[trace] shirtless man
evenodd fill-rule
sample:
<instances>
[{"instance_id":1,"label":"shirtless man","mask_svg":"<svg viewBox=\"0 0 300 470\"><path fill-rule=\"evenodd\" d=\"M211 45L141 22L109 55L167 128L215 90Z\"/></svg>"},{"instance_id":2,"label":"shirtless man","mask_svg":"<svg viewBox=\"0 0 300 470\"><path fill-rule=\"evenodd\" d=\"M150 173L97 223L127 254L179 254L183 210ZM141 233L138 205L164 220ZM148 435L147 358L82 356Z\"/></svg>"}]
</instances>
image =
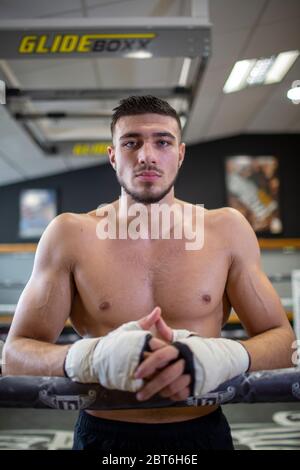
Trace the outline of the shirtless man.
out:
<instances>
[{"instance_id":1,"label":"shirtless man","mask_svg":"<svg viewBox=\"0 0 300 470\"><path fill-rule=\"evenodd\" d=\"M186 251L184 239L102 239L97 236L97 225L102 216L93 211L86 214L61 214L49 224L38 245L32 276L20 298L4 350L3 374L51 376L67 376L80 382L98 382L107 387L136 392L138 400L147 400L155 394L175 400L184 400L191 394L200 394L213 389L225 380L248 370L291 367L291 346L294 336L277 294L261 269L259 250L255 234L242 215L229 207L216 210L204 210L204 245L200 250ZM108 149L110 161L122 189L121 198L109 205L119 216L117 224L125 217L121 209L125 201L129 207L139 201L148 212L155 203L183 207L185 203L174 198L174 182L184 158L185 146L181 141L180 121L174 109L165 101L150 96L126 98L115 111L112 121L113 145ZM189 450L205 448L233 448L229 428L221 409L215 406L152 409L82 411L76 426L74 448L106 450L118 449ZM221 338L221 329L230 314L232 305L251 338L242 342ZM69 316L76 331L84 338L71 345L54 345Z\"/></svg>"}]
</instances>

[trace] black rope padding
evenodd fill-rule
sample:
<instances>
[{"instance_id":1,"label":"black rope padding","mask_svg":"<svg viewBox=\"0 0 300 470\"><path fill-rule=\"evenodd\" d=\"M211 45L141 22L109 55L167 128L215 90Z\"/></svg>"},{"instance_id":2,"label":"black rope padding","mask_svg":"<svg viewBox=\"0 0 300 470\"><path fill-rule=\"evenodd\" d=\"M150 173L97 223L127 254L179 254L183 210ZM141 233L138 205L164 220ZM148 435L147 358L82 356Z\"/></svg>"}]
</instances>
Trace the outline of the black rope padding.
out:
<instances>
[{"instance_id":1,"label":"black rope padding","mask_svg":"<svg viewBox=\"0 0 300 470\"><path fill-rule=\"evenodd\" d=\"M155 395L151 400L141 402L137 401L134 393L106 389L98 384L82 384L73 382L69 379L60 377L12 376L0 377L0 408L50 408L70 410L81 409L96 409L103 410L149 408L198 406L218 404L237 403L300 402L300 369L291 368L271 371L262 371L242 374L220 385L216 390L199 397L190 397L186 401L174 402Z\"/></svg>"}]
</instances>

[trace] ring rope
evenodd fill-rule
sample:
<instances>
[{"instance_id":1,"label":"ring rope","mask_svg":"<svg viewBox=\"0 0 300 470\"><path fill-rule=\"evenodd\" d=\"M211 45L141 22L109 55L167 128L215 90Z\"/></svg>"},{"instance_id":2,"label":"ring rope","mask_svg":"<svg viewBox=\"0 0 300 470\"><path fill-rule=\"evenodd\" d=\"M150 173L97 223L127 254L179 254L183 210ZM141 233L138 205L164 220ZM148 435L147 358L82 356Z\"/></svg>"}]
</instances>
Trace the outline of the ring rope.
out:
<instances>
[{"instance_id":1,"label":"ring rope","mask_svg":"<svg viewBox=\"0 0 300 470\"><path fill-rule=\"evenodd\" d=\"M61 377L13 376L0 376L0 408L50 408L68 410L90 409L97 410L132 409L171 407L202 406L206 405L242 403L254 403L295 402L300 401L300 368L291 368L247 373L238 376L220 385L217 389L202 396L190 397L186 401L175 402L157 395L149 400L141 402L137 400L134 393L106 389L98 384L83 384L73 382L69 379Z\"/></svg>"}]
</instances>

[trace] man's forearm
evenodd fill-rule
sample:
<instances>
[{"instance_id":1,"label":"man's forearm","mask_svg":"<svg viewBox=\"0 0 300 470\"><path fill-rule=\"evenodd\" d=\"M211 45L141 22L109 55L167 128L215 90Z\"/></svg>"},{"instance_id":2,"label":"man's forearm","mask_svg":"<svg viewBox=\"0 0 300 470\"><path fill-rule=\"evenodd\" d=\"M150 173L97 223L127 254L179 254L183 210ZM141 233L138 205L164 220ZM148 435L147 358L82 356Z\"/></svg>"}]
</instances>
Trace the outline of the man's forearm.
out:
<instances>
[{"instance_id":1,"label":"man's forearm","mask_svg":"<svg viewBox=\"0 0 300 470\"><path fill-rule=\"evenodd\" d=\"M63 365L67 352L71 345L56 345L32 339L24 338L17 338L8 342L3 349L2 366L2 371L3 375L25 375L48 376L64 376Z\"/></svg>"},{"instance_id":2,"label":"man's forearm","mask_svg":"<svg viewBox=\"0 0 300 470\"><path fill-rule=\"evenodd\" d=\"M292 367L292 355L294 351L292 348L292 344L295 338L292 328L283 327L279 327L267 331L249 339L241 342L246 348L251 358L251 364L250 371L261 370L266 370Z\"/></svg>"}]
</instances>

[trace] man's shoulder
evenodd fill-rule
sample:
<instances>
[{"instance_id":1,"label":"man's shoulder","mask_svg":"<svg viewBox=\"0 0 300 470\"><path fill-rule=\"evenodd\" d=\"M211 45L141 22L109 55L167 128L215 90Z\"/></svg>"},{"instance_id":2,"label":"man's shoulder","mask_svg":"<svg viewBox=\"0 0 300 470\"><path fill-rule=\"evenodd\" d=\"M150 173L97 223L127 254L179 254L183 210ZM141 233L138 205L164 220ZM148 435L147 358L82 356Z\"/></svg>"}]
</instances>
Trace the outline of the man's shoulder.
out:
<instances>
[{"instance_id":1,"label":"man's shoulder","mask_svg":"<svg viewBox=\"0 0 300 470\"><path fill-rule=\"evenodd\" d=\"M64 251L68 248L71 249L75 244L79 234L82 232L82 228L87 224L87 214L81 214L66 212L58 215L50 222L43 234L39 243L39 245L48 246L55 246L58 251L61 247Z\"/></svg>"},{"instance_id":2,"label":"man's shoulder","mask_svg":"<svg viewBox=\"0 0 300 470\"><path fill-rule=\"evenodd\" d=\"M228 227L232 227L232 223L235 228L245 226L249 227L249 224L246 218L237 210L233 208L229 207L223 207L215 209L208 209L203 206L205 205L193 204L183 200L176 199L176 202L183 206L187 205L195 208L200 206L203 207L206 222L209 223L211 222L214 226L217 223L225 226L224 228Z\"/></svg>"},{"instance_id":3,"label":"man's shoulder","mask_svg":"<svg viewBox=\"0 0 300 470\"><path fill-rule=\"evenodd\" d=\"M63 244L67 243L76 248L76 244L84 242L85 236L95 229L95 227L101 218L106 216L107 212L112 205L111 203L106 205L101 205L96 209L86 213L80 213L66 212L60 214L53 219L47 228L47 231L51 232L53 236Z\"/></svg>"},{"instance_id":4,"label":"man's shoulder","mask_svg":"<svg viewBox=\"0 0 300 470\"><path fill-rule=\"evenodd\" d=\"M205 214L206 220L206 227L211 229L218 237L222 237L223 241L230 247L238 248L239 245L244 246L246 242L256 240L256 236L251 226L245 217L236 209L229 207L223 207L217 209L207 210Z\"/></svg>"},{"instance_id":5,"label":"man's shoulder","mask_svg":"<svg viewBox=\"0 0 300 470\"><path fill-rule=\"evenodd\" d=\"M228 226L229 223L232 224L239 226L241 224L247 223L246 219L245 218L240 212L233 208L229 207L220 207L222 208L214 209L207 209L205 210L205 214L206 218L216 223L224 224L224 226Z\"/></svg>"},{"instance_id":6,"label":"man's shoulder","mask_svg":"<svg viewBox=\"0 0 300 470\"><path fill-rule=\"evenodd\" d=\"M118 201L112 201L114 202L99 205L97 208L83 215L87 216L90 218L99 220L99 218L105 216L110 211L117 211L118 205Z\"/></svg>"},{"instance_id":7,"label":"man's shoulder","mask_svg":"<svg viewBox=\"0 0 300 470\"><path fill-rule=\"evenodd\" d=\"M59 266L66 265L71 266L75 257L78 247L78 236L75 235L79 233L78 229L81 218L82 220L81 214L76 214L67 212L69 213L62 213L56 216L48 225L41 237L38 243L36 253L36 258L38 262L48 266L52 265Z\"/></svg>"},{"instance_id":8,"label":"man's shoulder","mask_svg":"<svg viewBox=\"0 0 300 470\"><path fill-rule=\"evenodd\" d=\"M56 216L50 223L48 228L51 228L53 232L61 232L68 231L71 229L75 229L78 225L82 224L86 221L88 214L84 213L79 213L65 212Z\"/></svg>"},{"instance_id":9,"label":"man's shoulder","mask_svg":"<svg viewBox=\"0 0 300 470\"><path fill-rule=\"evenodd\" d=\"M253 256L257 257L259 253L259 247L256 235L248 220L236 209L228 207L224 207L216 210L209 211L211 218L213 228L214 226L215 233L220 235L234 257L239 257Z\"/></svg>"}]
</instances>

